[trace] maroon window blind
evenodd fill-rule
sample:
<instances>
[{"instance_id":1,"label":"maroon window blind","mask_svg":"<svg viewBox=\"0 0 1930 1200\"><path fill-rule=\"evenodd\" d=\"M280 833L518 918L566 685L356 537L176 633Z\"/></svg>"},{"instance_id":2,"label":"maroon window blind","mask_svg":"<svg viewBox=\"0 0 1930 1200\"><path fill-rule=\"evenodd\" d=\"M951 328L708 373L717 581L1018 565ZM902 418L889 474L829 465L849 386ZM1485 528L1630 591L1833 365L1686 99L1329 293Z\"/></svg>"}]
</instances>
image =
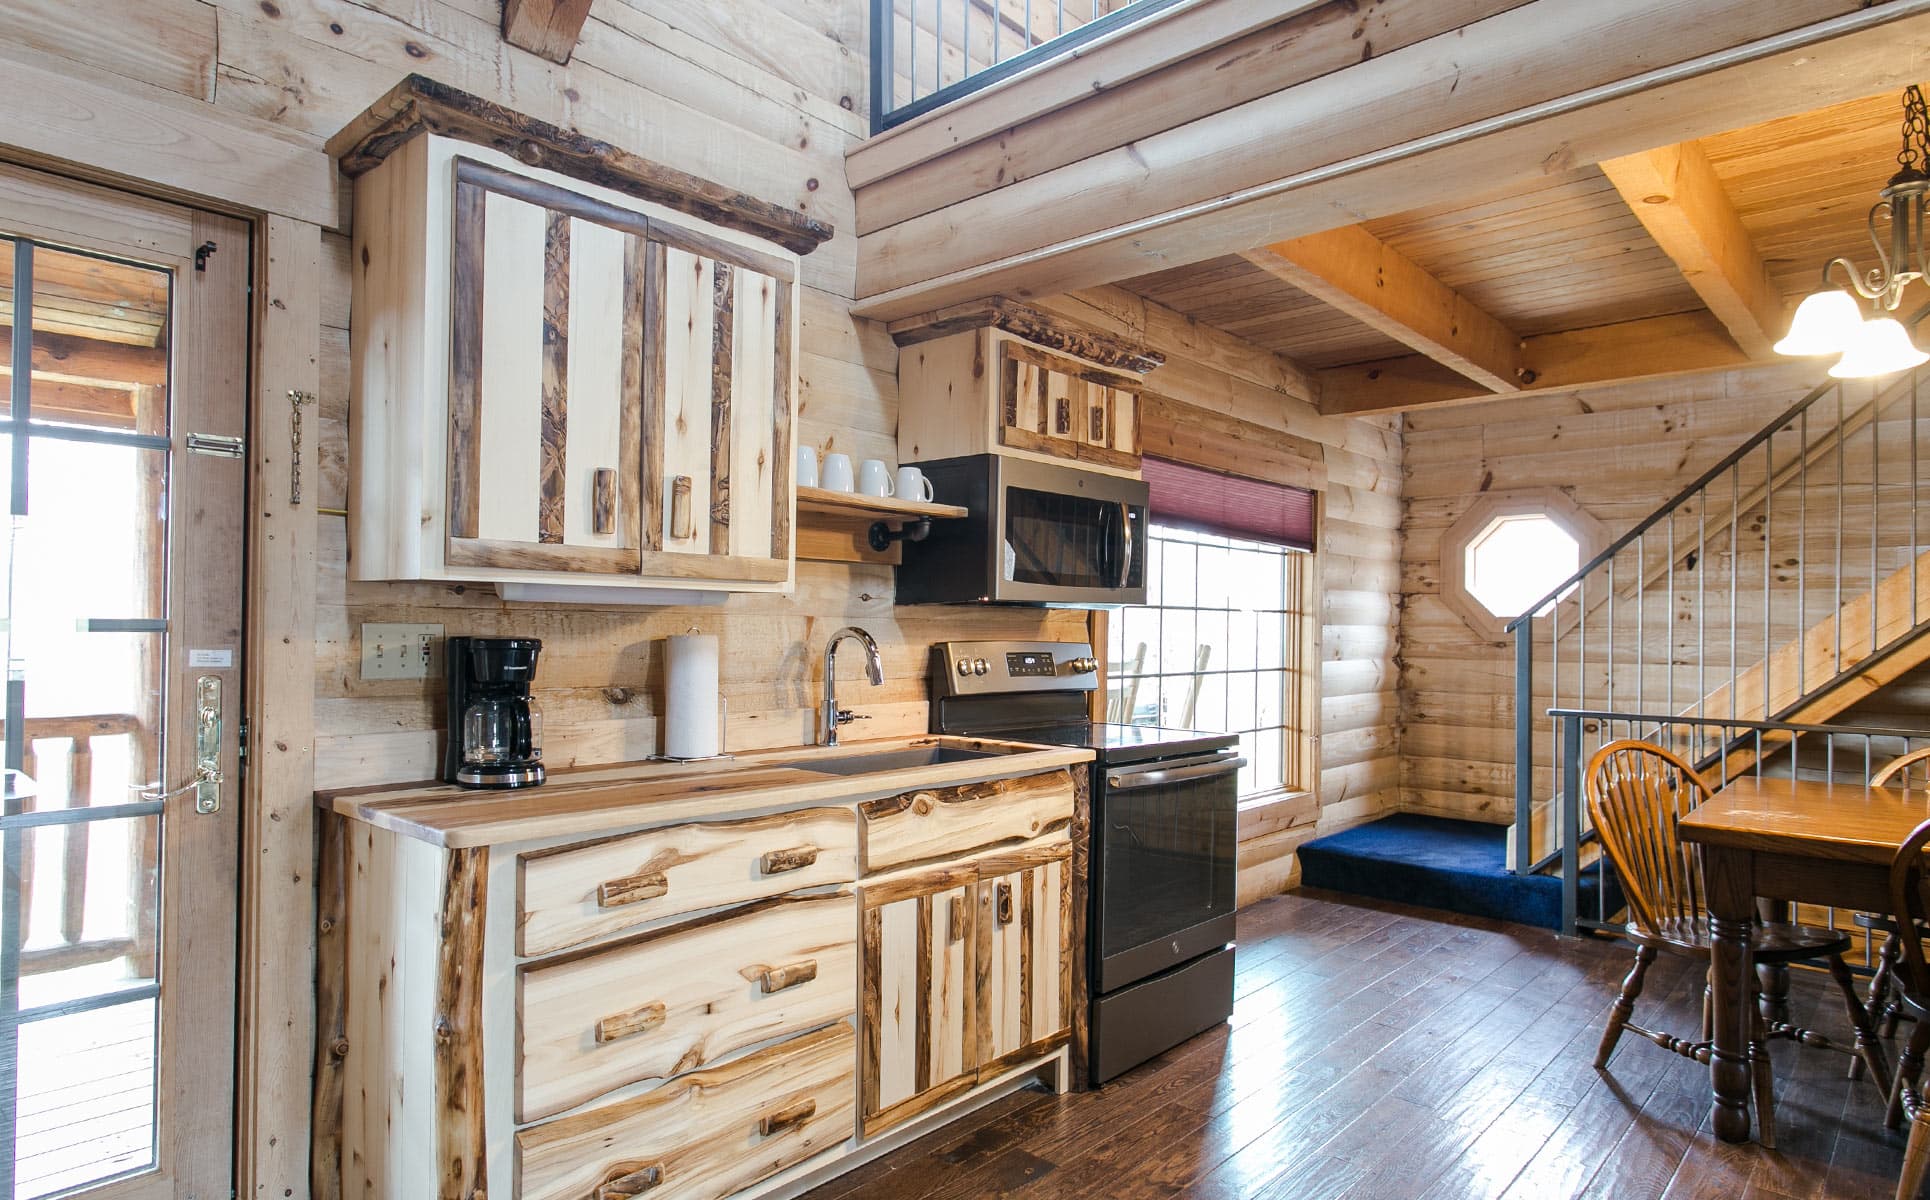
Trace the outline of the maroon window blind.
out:
<instances>
[{"instance_id":1,"label":"maroon window blind","mask_svg":"<svg viewBox=\"0 0 1930 1200\"><path fill-rule=\"evenodd\" d=\"M1150 489L1151 520L1158 523L1226 536L1279 544L1310 551L1314 548L1314 493L1309 490L1224 474L1185 464L1148 457L1142 460L1143 476Z\"/></svg>"}]
</instances>

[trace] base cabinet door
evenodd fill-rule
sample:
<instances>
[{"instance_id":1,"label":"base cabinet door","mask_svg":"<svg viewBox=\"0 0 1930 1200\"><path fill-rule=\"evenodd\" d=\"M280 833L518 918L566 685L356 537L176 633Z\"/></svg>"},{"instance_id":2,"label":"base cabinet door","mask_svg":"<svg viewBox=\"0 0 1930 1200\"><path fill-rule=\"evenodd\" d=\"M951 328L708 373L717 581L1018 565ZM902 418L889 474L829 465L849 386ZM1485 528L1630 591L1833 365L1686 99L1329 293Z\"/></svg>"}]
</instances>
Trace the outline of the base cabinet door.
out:
<instances>
[{"instance_id":1,"label":"base cabinet door","mask_svg":"<svg viewBox=\"0 0 1930 1200\"><path fill-rule=\"evenodd\" d=\"M948 868L864 889L862 914L861 1077L863 1129L867 1136L915 1116L976 1083L977 1047L975 1032L976 974L972 957L975 946L976 873L972 867Z\"/></svg>"},{"instance_id":2,"label":"base cabinet door","mask_svg":"<svg viewBox=\"0 0 1930 1200\"><path fill-rule=\"evenodd\" d=\"M1070 1022L1070 846L1061 845L994 858L981 864L981 880L976 886L976 1044L980 1079L988 1079L1012 1065L1051 1050L1066 1037Z\"/></svg>"}]
</instances>

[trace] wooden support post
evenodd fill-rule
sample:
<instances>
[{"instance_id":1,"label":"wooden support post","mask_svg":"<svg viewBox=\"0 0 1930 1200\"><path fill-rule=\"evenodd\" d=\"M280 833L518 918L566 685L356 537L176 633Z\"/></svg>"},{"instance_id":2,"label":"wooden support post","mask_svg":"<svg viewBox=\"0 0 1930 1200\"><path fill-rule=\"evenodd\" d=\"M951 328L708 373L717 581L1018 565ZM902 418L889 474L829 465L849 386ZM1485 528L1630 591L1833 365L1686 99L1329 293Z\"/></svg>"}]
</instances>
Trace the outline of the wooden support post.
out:
<instances>
[{"instance_id":1,"label":"wooden support post","mask_svg":"<svg viewBox=\"0 0 1930 1200\"><path fill-rule=\"evenodd\" d=\"M511 44L559 64L565 64L569 61L591 8L591 0L504 0L502 27L504 39Z\"/></svg>"}]
</instances>

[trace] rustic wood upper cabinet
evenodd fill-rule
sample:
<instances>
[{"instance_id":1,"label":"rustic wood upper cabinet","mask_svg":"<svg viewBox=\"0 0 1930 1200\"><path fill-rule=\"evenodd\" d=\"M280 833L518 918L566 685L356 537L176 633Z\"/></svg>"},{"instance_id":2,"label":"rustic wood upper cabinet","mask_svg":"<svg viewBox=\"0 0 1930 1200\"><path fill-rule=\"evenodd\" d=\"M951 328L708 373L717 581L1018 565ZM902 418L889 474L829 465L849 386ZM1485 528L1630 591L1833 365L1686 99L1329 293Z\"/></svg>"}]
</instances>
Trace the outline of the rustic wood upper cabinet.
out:
<instances>
[{"instance_id":1,"label":"rustic wood upper cabinet","mask_svg":"<svg viewBox=\"0 0 1930 1200\"><path fill-rule=\"evenodd\" d=\"M889 326L900 346L900 457L906 461L923 461L990 452L1078 462L1106 471L1137 475L1140 462L1139 414L1142 374L1164 361L1158 353L1140 349L1104 332L1002 300L896 322Z\"/></svg>"},{"instance_id":2,"label":"rustic wood upper cabinet","mask_svg":"<svg viewBox=\"0 0 1930 1200\"><path fill-rule=\"evenodd\" d=\"M399 100L393 93L331 145L356 180L353 251L350 569L353 578L769 590L791 583L798 251L829 231L809 221L425 82Z\"/></svg>"}]
</instances>

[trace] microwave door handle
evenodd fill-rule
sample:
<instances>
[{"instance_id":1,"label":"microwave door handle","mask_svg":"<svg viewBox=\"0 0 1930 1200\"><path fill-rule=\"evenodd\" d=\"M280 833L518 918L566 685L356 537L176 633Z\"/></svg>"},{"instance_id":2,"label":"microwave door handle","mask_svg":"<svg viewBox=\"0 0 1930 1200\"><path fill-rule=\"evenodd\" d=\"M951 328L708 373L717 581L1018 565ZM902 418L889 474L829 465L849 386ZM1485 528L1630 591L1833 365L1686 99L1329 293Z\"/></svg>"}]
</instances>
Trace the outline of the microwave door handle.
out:
<instances>
[{"instance_id":1,"label":"microwave door handle","mask_svg":"<svg viewBox=\"0 0 1930 1200\"><path fill-rule=\"evenodd\" d=\"M1192 766L1164 769L1115 771L1108 774L1106 781L1112 791L1127 791L1161 786L1179 782L1204 780L1235 774L1247 765L1245 757L1236 757Z\"/></svg>"},{"instance_id":2,"label":"microwave door handle","mask_svg":"<svg viewBox=\"0 0 1930 1200\"><path fill-rule=\"evenodd\" d=\"M1120 523L1122 550L1120 565L1115 587L1122 589L1127 587L1130 578L1134 549L1134 544L1130 518L1131 512L1128 502L1120 501L1117 505Z\"/></svg>"}]
</instances>

